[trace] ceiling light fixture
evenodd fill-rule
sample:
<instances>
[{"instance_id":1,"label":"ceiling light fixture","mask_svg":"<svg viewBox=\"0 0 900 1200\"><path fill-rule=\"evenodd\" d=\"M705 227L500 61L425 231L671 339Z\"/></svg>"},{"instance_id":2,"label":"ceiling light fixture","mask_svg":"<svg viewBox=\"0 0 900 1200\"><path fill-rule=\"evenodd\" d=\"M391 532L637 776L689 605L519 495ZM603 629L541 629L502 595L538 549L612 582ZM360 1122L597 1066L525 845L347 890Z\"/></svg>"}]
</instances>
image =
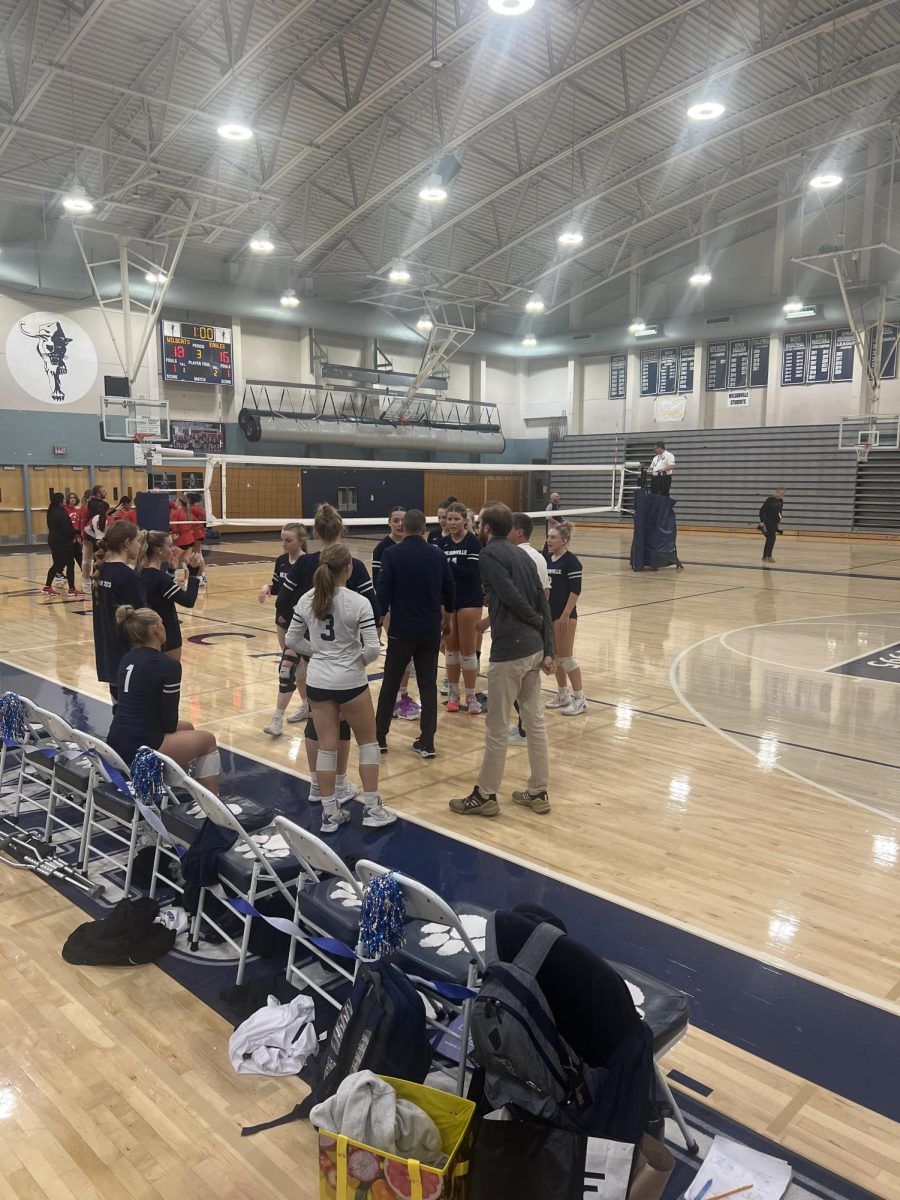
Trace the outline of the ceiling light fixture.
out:
<instances>
[{"instance_id":1,"label":"ceiling light fixture","mask_svg":"<svg viewBox=\"0 0 900 1200\"><path fill-rule=\"evenodd\" d=\"M584 239L582 233L575 229L567 229L560 233L557 238L558 244L564 247L574 247L580 245Z\"/></svg>"},{"instance_id":2,"label":"ceiling light fixture","mask_svg":"<svg viewBox=\"0 0 900 1200\"><path fill-rule=\"evenodd\" d=\"M818 173L809 180L809 187L816 190L828 190L839 186L843 182L843 178L838 172L829 171Z\"/></svg>"},{"instance_id":3,"label":"ceiling light fixture","mask_svg":"<svg viewBox=\"0 0 900 1200\"><path fill-rule=\"evenodd\" d=\"M530 10L534 5L535 0L488 0L488 7L494 12L500 15L509 16L515 16L522 15Z\"/></svg>"},{"instance_id":4,"label":"ceiling light fixture","mask_svg":"<svg viewBox=\"0 0 900 1200\"><path fill-rule=\"evenodd\" d=\"M786 316L799 312L805 307L804 302L798 297L791 297L783 304L783 311Z\"/></svg>"},{"instance_id":5,"label":"ceiling light fixture","mask_svg":"<svg viewBox=\"0 0 900 1200\"><path fill-rule=\"evenodd\" d=\"M167 277L164 272L160 272L148 271L145 275L146 282L153 284L161 284L166 282Z\"/></svg>"},{"instance_id":6,"label":"ceiling light fixture","mask_svg":"<svg viewBox=\"0 0 900 1200\"><path fill-rule=\"evenodd\" d=\"M545 308L545 304L542 298L538 295L532 295L525 304L525 311L529 313L539 313L543 312Z\"/></svg>"},{"instance_id":7,"label":"ceiling light fixture","mask_svg":"<svg viewBox=\"0 0 900 1200\"><path fill-rule=\"evenodd\" d=\"M253 130L249 127L239 122L226 122L221 124L217 128L217 133L223 140L233 142L244 142L250 140L253 136Z\"/></svg>"},{"instance_id":8,"label":"ceiling light fixture","mask_svg":"<svg viewBox=\"0 0 900 1200\"><path fill-rule=\"evenodd\" d=\"M688 106L687 115L691 120L702 122L716 120L725 113L725 105L716 99L705 99Z\"/></svg>"},{"instance_id":9,"label":"ceiling light fixture","mask_svg":"<svg viewBox=\"0 0 900 1200\"><path fill-rule=\"evenodd\" d=\"M91 213L94 209L93 202L88 198L83 188L79 185L75 185L70 190L62 199L63 206L68 212L80 214Z\"/></svg>"},{"instance_id":10,"label":"ceiling light fixture","mask_svg":"<svg viewBox=\"0 0 900 1200\"><path fill-rule=\"evenodd\" d=\"M817 314L817 306L812 304L801 304L799 307L793 308L789 311L785 311L784 315L787 320L806 319L815 317Z\"/></svg>"},{"instance_id":11,"label":"ceiling light fixture","mask_svg":"<svg viewBox=\"0 0 900 1200\"><path fill-rule=\"evenodd\" d=\"M655 336L658 334L658 327L654 324L645 324L638 328L632 331L635 337Z\"/></svg>"},{"instance_id":12,"label":"ceiling light fixture","mask_svg":"<svg viewBox=\"0 0 900 1200\"><path fill-rule=\"evenodd\" d=\"M537 340L534 334L525 334L522 340L521 346L531 348L537 346Z\"/></svg>"},{"instance_id":13,"label":"ceiling light fixture","mask_svg":"<svg viewBox=\"0 0 900 1200\"><path fill-rule=\"evenodd\" d=\"M418 194L420 200L427 203L434 204L442 203L446 201L448 197L448 193L442 182L441 176L434 171L425 181Z\"/></svg>"},{"instance_id":14,"label":"ceiling light fixture","mask_svg":"<svg viewBox=\"0 0 900 1200\"><path fill-rule=\"evenodd\" d=\"M431 319L427 314L423 314L416 322L416 329L422 332L430 332L433 328L433 323Z\"/></svg>"},{"instance_id":15,"label":"ceiling light fixture","mask_svg":"<svg viewBox=\"0 0 900 1200\"><path fill-rule=\"evenodd\" d=\"M407 268L402 264L396 264L389 272L388 278L391 282L398 283L404 283L409 282L411 275Z\"/></svg>"},{"instance_id":16,"label":"ceiling light fixture","mask_svg":"<svg viewBox=\"0 0 900 1200\"><path fill-rule=\"evenodd\" d=\"M293 288L287 288L280 297L280 303L282 307L289 309L293 309L299 306L300 300Z\"/></svg>"},{"instance_id":17,"label":"ceiling light fixture","mask_svg":"<svg viewBox=\"0 0 900 1200\"><path fill-rule=\"evenodd\" d=\"M698 265L689 278L689 283L694 286L706 286L711 282L712 276L711 272L708 266L702 265Z\"/></svg>"},{"instance_id":18,"label":"ceiling light fixture","mask_svg":"<svg viewBox=\"0 0 900 1200\"><path fill-rule=\"evenodd\" d=\"M249 247L252 252L262 254L267 254L273 252L275 248L269 229L263 226L250 240Z\"/></svg>"},{"instance_id":19,"label":"ceiling light fixture","mask_svg":"<svg viewBox=\"0 0 900 1200\"><path fill-rule=\"evenodd\" d=\"M635 335L642 331L646 328L646 323L640 318L635 318L629 326L627 331L633 335Z\"/></svg>"}]
</instances>

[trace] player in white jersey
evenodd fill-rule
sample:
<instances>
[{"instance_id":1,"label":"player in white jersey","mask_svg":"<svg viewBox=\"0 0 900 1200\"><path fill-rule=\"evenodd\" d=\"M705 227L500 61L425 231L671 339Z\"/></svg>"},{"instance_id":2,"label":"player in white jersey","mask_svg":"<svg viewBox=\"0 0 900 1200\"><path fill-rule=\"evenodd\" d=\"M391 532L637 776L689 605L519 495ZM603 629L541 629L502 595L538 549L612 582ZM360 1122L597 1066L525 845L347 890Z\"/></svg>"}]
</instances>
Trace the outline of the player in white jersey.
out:
<instances>
[{"instance_id":1,"label":"player in white jersey","mask_svg":"<svg viewBox=\"0 0 900 1200\"><path fill-rule=\"evenodd\" d=\"M349 723L359 747L359 770L364 789L364 826L378 827L392 823L397 816L382 806L378 788L380 754L375 731L375 717L365 668L381 653L377 625L370 601L346 587L354 564L349 551L341 542L323 549L313 580L314 586L298 601L286 639L286 646L310 657L307 675L307 692L318 741L316 772L323 808L322 833L334 833L350 816L339 806L334 790L341 719Z\"/></svg>"}]
</instances>

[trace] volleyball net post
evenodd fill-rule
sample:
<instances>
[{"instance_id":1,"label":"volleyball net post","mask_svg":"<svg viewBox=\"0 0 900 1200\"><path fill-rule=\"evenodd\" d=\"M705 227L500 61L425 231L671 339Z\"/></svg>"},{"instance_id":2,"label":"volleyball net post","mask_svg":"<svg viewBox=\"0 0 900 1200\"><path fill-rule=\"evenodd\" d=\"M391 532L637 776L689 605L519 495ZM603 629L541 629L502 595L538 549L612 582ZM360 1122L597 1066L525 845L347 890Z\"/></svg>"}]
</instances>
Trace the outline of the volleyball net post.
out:
<instances>
[{"instance_id":1,"label":"volleyball net post","mask_svg":"<svg viewBox=\"0 0 900 1200\"><path fill-rule=\"evenodd\" d=\"M390 506L424 507L429 524L436 522L436 502L428 503L427 496L436 494L439 480L441 495L454 495L477 513L490 500L517 501L509 506L536 520L546 518L546 507L527 509L525 495L537 495L537 488L526 486L530 480L540 479L545 497L557 490L562 496L561 508L553 514L560 520L591 520L621 513L627 477L639 475L640 463L578 464L491 464L356 460L315 458L291 458L216 454L206 456L203 491L208 524L213 527L278 529L291 520L312 523L317 505L325 500L337 508L350 532L366 533L384 528ZM370 511L375 495L384 495L384 513L367 516L354 515L359 506ZM385 490L383 476L393 476L390 495ZM409 486L404 486L403 475L409 473ZM369 493L364 505L357 498Z\"/></svg>"}]
</instances>

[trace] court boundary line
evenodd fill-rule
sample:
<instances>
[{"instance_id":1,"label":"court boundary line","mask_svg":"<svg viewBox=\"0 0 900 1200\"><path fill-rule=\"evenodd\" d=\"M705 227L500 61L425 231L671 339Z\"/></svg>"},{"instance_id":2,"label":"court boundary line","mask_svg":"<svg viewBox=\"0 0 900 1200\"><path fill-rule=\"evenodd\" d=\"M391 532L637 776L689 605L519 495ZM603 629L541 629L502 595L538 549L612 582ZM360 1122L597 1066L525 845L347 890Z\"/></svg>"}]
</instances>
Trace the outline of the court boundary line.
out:
<instances>
[{"instance_id":1,"label":"court boundary line","mask_svg":"<svg viewBox=\"0 0 900 1200\"><path fill-rule=\"evenodd\" d=\"M738 741L736 737L708 719L693 705L688 701L676 679L678 666L685 657L700 646L715 640L720 641L724 635L749 629L762 628L779 624L792 624L808 618L796 618L789 621L768 622L736 628L701 639L681 651L672 662L669 673L670 684L679 701L700 723L746 755L756 757L754 750ZM773 768L831 797L882 818L896 825L900 825L900 816L890 814L849 796L824 784L818 783L797 771L780 763L774 763ZM759 734L742 734L741 736L761 740ZM833 618L813 617L808 620L827 620Z\"/></svg>"},{"instance_id":2,"label":"court boundary line","mask_svg":"<svg viewBox=\"0 0 900 1200\"><path fill-rule=\"evenodd\" d=\"M900 1017L900 1004L835 980L797 964L792 964L764 950L759 950L714 931L706 930L671 914L667 914L642 903L616 894L504 849L488 845L473 838L420 817L400 812L400 818L414 825L466 845L483 853L491 854L526 870L534 871L565 885L642 916L733 952L896 1017ZM268 768L309 781L309 776L304 772L283 767L222 740L219 745L235 756L246 758ZM43 673L0 658L7 666L42 679L62 689L77 690ZM89 698L111 707L110 700L94 696ZM699 724L710 726L698 715Z\"/></svg>"},{"instance_id":3,"label":"court boundary line","mask_svg":"<svg viewBox=\"0 0 900 1200\"><path fill-rule=\"evenodd\" d=\"M782 663L755 655L731 645L727 640L730 635L742 631L736 629L723 632L718 635L721 643L727 650L740 656L759 663L787 669L790 665L790 669L815 674L822 674L832 672L837 668L856 661L865 655L858 654L852 658L834 664L828 667L806 667ZM874 654L879 653L890 646L897 644L900 638L870 652ZM872 679L871 682L890 682L886 680ZM823 617L822 620L830 620L834 618Z\"/></svg>"}]
</instances>

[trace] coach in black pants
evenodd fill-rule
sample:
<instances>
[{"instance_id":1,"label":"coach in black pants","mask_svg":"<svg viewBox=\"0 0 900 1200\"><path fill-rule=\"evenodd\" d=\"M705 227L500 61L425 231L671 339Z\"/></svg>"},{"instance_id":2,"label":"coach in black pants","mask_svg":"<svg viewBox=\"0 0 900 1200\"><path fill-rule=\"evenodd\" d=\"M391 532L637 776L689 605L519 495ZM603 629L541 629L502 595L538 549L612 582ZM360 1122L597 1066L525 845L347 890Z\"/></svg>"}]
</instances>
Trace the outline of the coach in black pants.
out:
<instances>
[{"instance_id":1,"label":"coach in black pants","mask_svg":"<svg viewBox=\"0 0 900 1200\"><path fill-rule=\"evenodd\" d=\"M435 757L434 740L437 721L437 666L441 634L450 632L447 614L454 610L454 586L450 569L442 551L424 540L426 521L423 511L411 509L404 514L404 540L384 550L377 580L377 596L383 612L388 616L388 645L376 716L377 741L384 752L399 687L411 659L414 663L421 707L420 735L411 748L423 758Z\"/></svg>"},{"instance_id":2,"label":"coach in black pants","mask_svg":"<svg viewBox=\"0 0 900 1200\"><path fill-rule=\"evenodd\" d=\"M784 489L779 487L764 501L759 511L759 529L765 533L765 540L762 559L764 563L774 562L772 555L783 513Z\"/></svg>"}]
</instances>

